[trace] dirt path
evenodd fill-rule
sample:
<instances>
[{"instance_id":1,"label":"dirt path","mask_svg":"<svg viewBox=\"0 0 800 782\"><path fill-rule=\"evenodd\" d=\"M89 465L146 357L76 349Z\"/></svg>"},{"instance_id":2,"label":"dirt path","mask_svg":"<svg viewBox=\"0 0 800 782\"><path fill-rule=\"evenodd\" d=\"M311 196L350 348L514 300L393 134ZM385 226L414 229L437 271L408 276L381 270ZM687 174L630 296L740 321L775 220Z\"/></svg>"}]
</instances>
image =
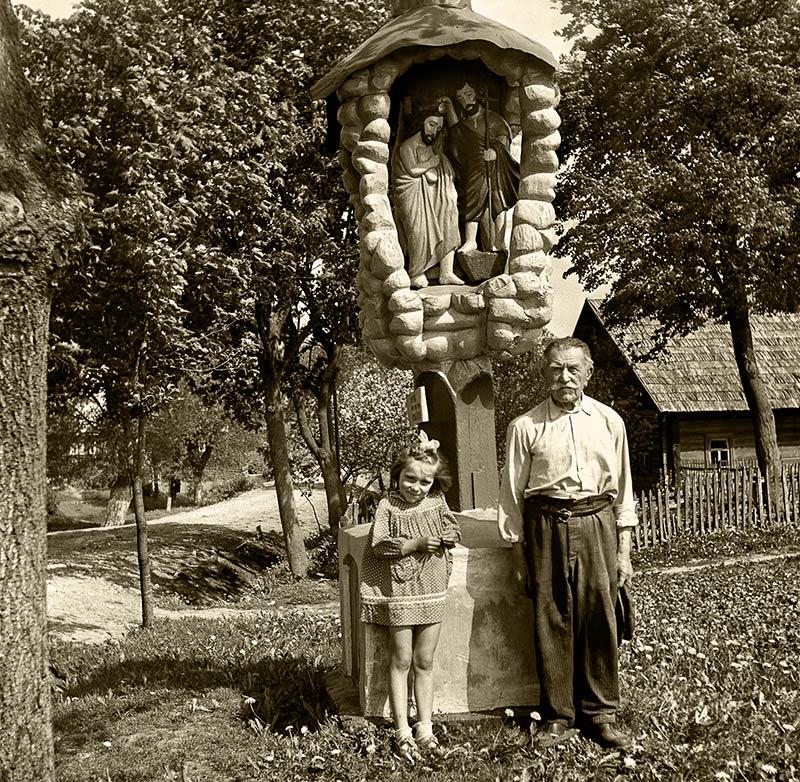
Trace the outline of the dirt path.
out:
<instances>
[{"instance_id":1,"label":"dirt path","mask_svg":"<svg viewBox=\"0 0 800 782\"><path fill-rule=\"evenodd\" d=\"M121 636L141 623L141 604L138 590L114 584L102 578L60 575L58 571L67 567L58 561L48 564L47 604L50 634L58 639L87 643L101 643ZM225 501L179 513L148 522L148 526L173 525L177 526L198 524L223 526L227 529L255 534L259 526L264 533L282 533L276 494L273 486L252 490ZM306 537L319 531L317 517L324 528L327 524L326 504L323 490L314 490L311 499L313 505L295 490L297 514ZM175 618L190 616L219 617L241 613L242 609L223 609L156 611L156 616ZM73 536L77 540L105 531L102 527L53 533L48 536ZM307 610L331 610L323 604L321 609L307 606Z\"/></svg>"},{"instance_id":2,"label":"dirt path","mask_svg":"<svg viewBox=\"0 0 800 782\"><path fill-rule=\"evenodd\" d=\"M121 587L99 578L85 578L53 575L49 578L47 591L49 630L51 636L61 640L93 644L100 644L120 637L141 624L141 604L138 590ZM186 618L218 619L234 617L250 613L255 614L264 609L223 608L172 610L155 609L155 617L176 620ZM294 606L274 610L312 612L321 616L338 616L338 603L329 602L319 604Z\"/></svg>"},{"instance_id":3,"label":"dirt path","mask_svg":"<svg viewBox=\"0 0 800 782\"><path fill-rule=\"evenodd\" d=\"M54 563L48 566L48 615L51 634L59 639L89 643L100 643L120 637L141 623L141 608L138 590L119 586L101 578L58 575L63 565ZM274 489L256 489L224 502L174 515L149 524L219 524L231 529L253 532L258 524L264 532L281 532ZM694 565L663 568L649 568L639 571L640 575L685 573L721 566L730 566L746 562L762 562L800 557L798 551L782 554L753 554ZM253 613L256 609L212 608L210 609L156 610L156 616L175 620L188 617L209 618L223 618ZM310 504L297 494L298 514L306 534L312 534L318 529ZM338 604L334 602L275 609L310 611L326 616L338 614ZM320 518L324 520L324 495L316 491L313 499ZM50 534L91 534L93 529L79 532Z\"/></svg>"},{"instance_id":4,"label":"dirt path","mask_svg":"<svg viewBox=\"0 0 800 782\"><path fill-rule=\"evenodd\" d=\"M263 532L281 532L281 526L276 492L272 486L250 490L225 501L173 514L159 519L148 521L148 526L177 523L192 524L218 524L232 530L254 532L257 525L261 525ZM303 497L299 491L294 492L297 515L306 534L318 532L318 523L324 528L327 524L327 513L324 492L316 488L311 495L311 502ZM73 530L48 533L52 535L62 535L91 534L106 529L99 527L82 530Z\"/></svg>"}]
</instances>

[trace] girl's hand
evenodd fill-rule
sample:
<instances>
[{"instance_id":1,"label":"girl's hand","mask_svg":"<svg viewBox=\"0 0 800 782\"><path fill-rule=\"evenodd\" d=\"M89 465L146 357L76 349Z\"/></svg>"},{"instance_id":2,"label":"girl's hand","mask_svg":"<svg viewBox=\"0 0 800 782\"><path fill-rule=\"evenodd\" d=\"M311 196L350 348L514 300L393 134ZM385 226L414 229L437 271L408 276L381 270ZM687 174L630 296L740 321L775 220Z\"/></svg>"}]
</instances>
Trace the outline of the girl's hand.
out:
<instances>
[{"instance_id":1,"label":"girl's hand","mask_svg":"<svg viewBox=\"0 0 800 782\"><path fill-rule=\"evenodd\" d=\"M452 529L444 531L441 536L440 539L442 545L447 548L451 548L458 542L459 538L457 531Z\"/></svg>"},{"instance_id":2,"label":"girl's hand","mask_svg":"<svg viewBox=\"0 0 800 782\"><path fill-rule=\"evenodd\" d=\"M435 553L441 547L441 539L438 537L421 537L417 539L417 550L426 553Z\"/></svg>"}]
</instances>

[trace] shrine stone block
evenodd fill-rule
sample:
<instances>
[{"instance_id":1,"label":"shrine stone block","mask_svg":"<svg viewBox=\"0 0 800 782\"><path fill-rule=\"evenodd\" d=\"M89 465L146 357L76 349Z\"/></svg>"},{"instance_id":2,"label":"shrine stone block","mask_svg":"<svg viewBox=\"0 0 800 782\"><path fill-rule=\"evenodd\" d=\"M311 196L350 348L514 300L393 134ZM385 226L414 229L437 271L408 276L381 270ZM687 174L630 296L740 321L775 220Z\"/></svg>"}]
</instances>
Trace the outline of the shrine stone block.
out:
<instances>
[{"instance_id":1,"label":"shrine stone block","mask_svg":"<svg viewBox=\"0 0 800 782\"><path fill-rule=\"evenodd\" d=\"M514 707L534 707L540 698L532 652L533 617L530 600L518 593L514 584L510 546L498 536L494 510L478 509L456 515L462 528L462 542L453 551L454 566L447 594L447 606L435 659L434 678L435 688L434 701L436 714L462 714ZM386 627L361 623L359 587L362 560L369 532L369 525L360 525L339 531L339 559L343 670L357 684L362 714L372 718L390 718L388 698L388 633Z\"/></svg>"}]
</instances>

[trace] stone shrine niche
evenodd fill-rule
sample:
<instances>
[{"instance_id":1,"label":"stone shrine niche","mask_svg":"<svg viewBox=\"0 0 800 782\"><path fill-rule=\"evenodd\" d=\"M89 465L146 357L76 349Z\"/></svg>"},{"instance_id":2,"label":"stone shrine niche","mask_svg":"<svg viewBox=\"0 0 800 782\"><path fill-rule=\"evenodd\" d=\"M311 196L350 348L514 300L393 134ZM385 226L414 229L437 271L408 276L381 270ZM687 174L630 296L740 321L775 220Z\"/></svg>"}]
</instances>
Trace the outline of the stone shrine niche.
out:
<instances>
[{"instance_id":1,"label":"stone shrine niche","mask_svg":"<svg viewBox=\"0 0 800 782\"><path fill-rule=\"evenodd\" d=\"M511 217L519 186L519 111L509 110L510 86L479 62L461 62L446 57L412 67L396 81L391 91L390 125L393 130L391 140L390 193L401 246L405 255L412 288L423 288L432 283L447 284L478 283L505 271L511 230Z\"/></svg>"}]
</instances>

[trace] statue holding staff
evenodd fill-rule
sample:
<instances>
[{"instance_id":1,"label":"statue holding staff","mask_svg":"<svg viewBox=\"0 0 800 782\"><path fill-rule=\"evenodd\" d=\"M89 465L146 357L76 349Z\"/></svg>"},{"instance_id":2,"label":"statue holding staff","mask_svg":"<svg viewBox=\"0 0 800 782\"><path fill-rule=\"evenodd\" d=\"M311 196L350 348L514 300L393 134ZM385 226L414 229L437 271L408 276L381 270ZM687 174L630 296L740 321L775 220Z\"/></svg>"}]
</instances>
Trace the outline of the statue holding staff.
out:
<instances>
[{"instance_id":1,"label":"statue holding staff","mask_svg":"<svg viewBox=\"0 0 800 782\"><path fill-rule=\"evenodd\" d=\"M465 223L465 237L459 252L467 253L477 249L479 226L483 225L482 240L484 250L501 249L510 212L517 200L519 181L519 166L510 155L512 132L504 117L488 108L488 97L479 100L477 92L468 81L455 91L459 109L458 114L450 97L442 97L439 108L446 114L448 126L448 148L456 170L460 209Z\"/></svg>"}]
</instances>

